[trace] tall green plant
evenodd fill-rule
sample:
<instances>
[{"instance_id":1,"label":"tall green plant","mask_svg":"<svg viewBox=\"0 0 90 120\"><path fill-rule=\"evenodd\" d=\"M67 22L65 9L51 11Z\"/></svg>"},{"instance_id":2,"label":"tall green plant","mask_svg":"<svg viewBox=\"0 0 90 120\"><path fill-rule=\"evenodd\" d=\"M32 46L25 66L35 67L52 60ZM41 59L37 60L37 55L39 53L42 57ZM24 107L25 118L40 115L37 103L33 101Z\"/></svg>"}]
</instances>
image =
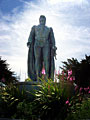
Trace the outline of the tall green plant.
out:
<instances>
[{"instance_id":1,"label":"tall green plant","mask_svg":"<svg viewBox=\"0 0 90 120\"><path fill-rule=\"evenodd\" d=\"M63 90L61 87L61 85L62 84L58 83L53 82L55 81L49 80L47 82L44 80L40 80L42 81L40 85L40 90L36 91L35 95L36 97L36 98L33 103L33 107L34 107L32 114L33 112L33 116L34 114L36 118L40 117L41 119L42 120L64 120L67 115L68 111L68 105L67 107L66 102L68 97L66 92L64 88Z\"/></svg>"},{"instance_id":2,"label":"tall green plant","mask_svg":"<svg viewBox=\"0 0 90 120\"><path fill-rule=\"evenodd\" d=\"M24 92L24 88L21 92L19 88L12 84L10 84L10 85L5 87L5 88L0 91L0 97L1 95L0 102L0 117L7 117L12 118L10 117L14 115L14 113L16 113L17 109L17 107L18 103L24 100L27 100L28 98L25 91Z\"/></svg>"}]
</instances>

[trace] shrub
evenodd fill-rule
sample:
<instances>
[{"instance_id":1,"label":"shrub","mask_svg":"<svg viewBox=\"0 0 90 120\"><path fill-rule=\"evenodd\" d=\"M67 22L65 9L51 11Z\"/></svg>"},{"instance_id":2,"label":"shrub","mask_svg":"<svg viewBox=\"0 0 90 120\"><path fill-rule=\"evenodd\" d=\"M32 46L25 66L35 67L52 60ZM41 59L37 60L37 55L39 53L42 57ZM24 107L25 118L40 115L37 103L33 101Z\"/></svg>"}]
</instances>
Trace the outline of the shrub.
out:
<instances>
[{"instance_id":1,"label":"shrub","mask_svg":"<svg viewBox=\"0 0 90 120\"><path fill-rule=\"evenodd\" d=\"M74 109L74 113L72 110L72 114L71 112L66 119L67 120L71 120L69 119L76 120L83 120L90 119L90 98L86 99L88 100L84 100L80 106L77 105L75 111Z\"/></svg>"},{"instance_id":2,"label":"shrub","mask_svg":"<svg viewBox=\"0 0 90 120\"><path fill-rule=\"evenodd\" d=\"M1 95L0 102L0 117L7 117L12 118L10 117L14 115L13 114L17 111L17 107L18 103L24 100L24 99L27 100L28 99L26 94L23 88L22 92L21 90L20 92L19 88L12 84L10 84L10 85L3 88L0 92L0 97Z\"/></svg>"},{"instance_id":3,"label":"shrub","mask_svg":"<svg viewBox=\"0 0 90 120\"><path fill-rule=\"evenodd\" d=\"M33 102L33 106L34 108L32 112L32 115L36 118L40 117L41 119L42 120L64 120L66 117L69 110L69 108L66 102L68 100L68 96L67 92L63 86L63 89L60 83L57 83L49 79L47 82L45 80L41 80L40 89L41 90L36 91L35 95L36 97L36 98Z\"/></svg>"},{"instance_id":4,"label":"shrub","mask_svg":"<svg viewBox=\"0 0 90 120\"><path fill-rule=\"evenodd\" d=\"M31 94L35 97L34 98L31 102L30 97L27 96L26 91L23 90L22 92L16 87L12 84L10 86L6 86L1 93L2 93L1 96L2 100L1 102L2 104L0 108L2 113L3 110L3 112L2 117L17 118L27 120L36 120L40 118L42 120L69 120L69 118L74 120L74 116L81 107L84 94L86 94L90 93L90 88L80 88L77 86L76 86L74 91L74 86L73 86L75 79L73 75L72 70L71 69L66 72L63 71L62 74L57 75L57 78L59 78L59 82L58 83L53 81L50 79L49 79L46 81L43 76L43 79L40 79L40 82L38 82L39 89L34 91L33 93L29 93Z\"/></svg>"}]
</instances>

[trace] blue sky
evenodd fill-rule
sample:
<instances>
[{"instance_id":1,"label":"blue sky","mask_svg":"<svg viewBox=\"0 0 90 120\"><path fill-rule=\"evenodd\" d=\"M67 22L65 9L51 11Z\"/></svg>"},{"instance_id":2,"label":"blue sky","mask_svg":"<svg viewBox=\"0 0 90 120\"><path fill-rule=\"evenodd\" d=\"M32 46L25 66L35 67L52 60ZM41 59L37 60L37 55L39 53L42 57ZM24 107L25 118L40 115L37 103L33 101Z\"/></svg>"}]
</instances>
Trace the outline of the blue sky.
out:
<instances>
[{"instance_id":1,"label":"blue sky","mask_svg":"<svg viewBox=\"0 0 90 120\"><path fill-rule=\"evenodd\" d=\"M0 56L2 56L2 59L6 59L9 64L10 64L10 68L18 74L22 74L23 78L27 77L27 59L28 49L26 45L31 28L34 25L38 25L38 20L40 15L42 14L46 16L47 20L46 25L53 28L54 33L56 41L57 51L57 52L56 69L57 69L62 65L61 61L65 61L68 59L66 58L71 58L73 57L78 59L79 60L83 59L85 56L85 54L90 55L90 1L88 0L0 0Z\"/></svg>"}]
</instances>

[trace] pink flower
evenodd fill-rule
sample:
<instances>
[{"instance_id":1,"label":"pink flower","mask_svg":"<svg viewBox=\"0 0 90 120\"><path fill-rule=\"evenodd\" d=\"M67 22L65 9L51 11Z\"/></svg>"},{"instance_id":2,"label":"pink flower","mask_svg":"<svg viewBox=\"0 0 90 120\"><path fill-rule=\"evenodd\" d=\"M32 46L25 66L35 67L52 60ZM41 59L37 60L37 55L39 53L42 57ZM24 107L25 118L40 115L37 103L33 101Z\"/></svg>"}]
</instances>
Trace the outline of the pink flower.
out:
<instances>
[{"instance_id":1,"label":"pink flower","mask_svg":"<svg viewBox=\"0 0 90 120\"><path fill-rule=\"evenodd\" d=\"M68 99L65 103L65 104L69 104L69 100Z\"/></svg>"},{"instance_id":2,"label":"pink flower","mask_svg":"<svg viewBox=\"0 0 90 120\"><path fill-rule=\"evenodd\" d=\"M68 70L68 76L72 75L72 70Z\"/></svg>"},{"instance_id":3,"label":"pink flower","mask_svg":"<svg viewBox=\"0 0 90 120\"><path fill-rule=\"evenodd\" d=\"M75 80L75 77L73 75L73 80Z\"/></svg>"},{"instance_id":4,"label":"pink flower","mask_svg":"<svg viewBox=\"0 0 90 120\"><path fill-rule=\"evenodd\" d=\"M60 75L60 70L58 70L58 75Z\"/></svg>"},{"instance_id":5,"label":"pink flower","mask_svg":"<svg viewBox=\"0 0 90 120\"><path fill-rule=\"evenodd\" d=\"M83 89L81 86L79 90L81 92Z\"/></svg>"},{"instance_id":6,"label":"pink flower","mask_svg":"<svg viewBox=\"0 0 90 120\"><path fill-rule=\"evenodd\" d=\"M70 106L71 106L70 102L69 105Z\"/></svg>"},{"instance_id":7,"label":"pink flower","mask_svg":"<svg viewBox=\"0 0 90 120\"><path fill-rule=\"evenodd\" d=\"M73 81L73 77L70 77L70 81Z\"/></svg>"},{"instance_id":8,"label":"pink flower","mask_svg":"<svg viewBox=\"0 0 90 120\"><path fill-rule=\"evenodd\" d=\"M62 75L61 78L61 80L64 80L64 75Z\"/></svg>"},{"instance_id":9,"label":"pink flower","mask_svg":"<svg viewBox=\"0 0 90 120\"><path fill-rule=\"evenodd\" d=\"M70 76L69 77L68 75L67 80L69 80Z\"/></svg>"},{"instance_id":10,"label":"pink flower","mask_svg":"<svg viewBox=\"0 0 90 120\"><path fill-rule=\"evenodd\" d=\"M64 75L64 69L62 72L62 75Z\"/></svg>"},{"instance_id":11,"label":"pink flower","mask_svg":"<svg viewBox=\"0 0 90 120\"><path fill-rule=\"evenodd\" d=\"M90 90L88 92L90 95Z\"/></svg>"},{"instance_id":12,"label":"pink flower","mask_svg":"<svg viewBox=\"0 0 90 120\"><path fill-rule=\"evenodd\" d=\"M57 70L55 68L55 76L57 74Z\"/></svg>"},{"instance_id":13,"label":"pink flower","mask_svg":"<svg viewBox=\"0 0 90 120\"><path fill-rule=\"evenodd\" d=\"M87 89L89 90L89 85Z\"/></svg>"},{"instance_id":14,"label":"pink flower","mask_svg":"<svg viewBox=\"0 0 90 120\"><path fill-rule=\"evenodd\" d=\"M68 81L70 78L70 82L71 81L75 80L75 77L73 75L72 77L68 76L67 79Z\"/></svg>"},{"instance_id":15,"label":"pink flower","mask_svg":"<svg viewBox=\"0 0 90 120\"><path fill-rule=\"evenodd\" d=\"M85 91L88 91L88 88L84 88Z\"/></svg>"},{"instance_id":16,"label":"pink flower","mask_svg":"<svg viewBox=\"0 0 90 120\"><path fill-rule=\"evenodd\" d=\"M45 68L43 66L42 73L43 75L47 74L45 72Z\"/></svg>"},{"instance_id":17,"label":"pink flower","mask_svg":"<svg viewBox=\"0 0 90 120\"><path fill-rule=\"evenodd\" d=\"M76 84L75 88L75 92L78 88L78 87Z\"/></svg>"}]
</instances>

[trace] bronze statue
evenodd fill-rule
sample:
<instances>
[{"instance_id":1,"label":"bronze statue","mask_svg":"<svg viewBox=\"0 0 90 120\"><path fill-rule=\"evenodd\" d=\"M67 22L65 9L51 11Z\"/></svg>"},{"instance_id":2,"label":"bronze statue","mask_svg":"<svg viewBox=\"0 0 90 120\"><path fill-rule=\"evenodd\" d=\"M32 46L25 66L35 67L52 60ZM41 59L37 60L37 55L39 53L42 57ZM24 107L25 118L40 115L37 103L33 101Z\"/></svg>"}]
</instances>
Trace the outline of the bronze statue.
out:
<instances>
[{"instance_id":1,"label":"bronze statue","mask_svg":"<svg viewBox=\"0 0 90 120\"><path fill-rule=\"evenodd\" d=\"M44 65L45 68L46 78L50 78L53 79L54 77L54 71L55 67L54 58L56 55L56 49L57 49L55 45L55 40L54 36L53 29L46 26L45 25L46 21L46 17L43 15L41 15L39 19L39 22L40 24L36 26L33 26L30 33L28 40L27 46L29 47L28 56L28 77L32 79L34 81L35 81L39 78L37 77L41 77L41 72Z\"/></svg>"}]
</instances>

